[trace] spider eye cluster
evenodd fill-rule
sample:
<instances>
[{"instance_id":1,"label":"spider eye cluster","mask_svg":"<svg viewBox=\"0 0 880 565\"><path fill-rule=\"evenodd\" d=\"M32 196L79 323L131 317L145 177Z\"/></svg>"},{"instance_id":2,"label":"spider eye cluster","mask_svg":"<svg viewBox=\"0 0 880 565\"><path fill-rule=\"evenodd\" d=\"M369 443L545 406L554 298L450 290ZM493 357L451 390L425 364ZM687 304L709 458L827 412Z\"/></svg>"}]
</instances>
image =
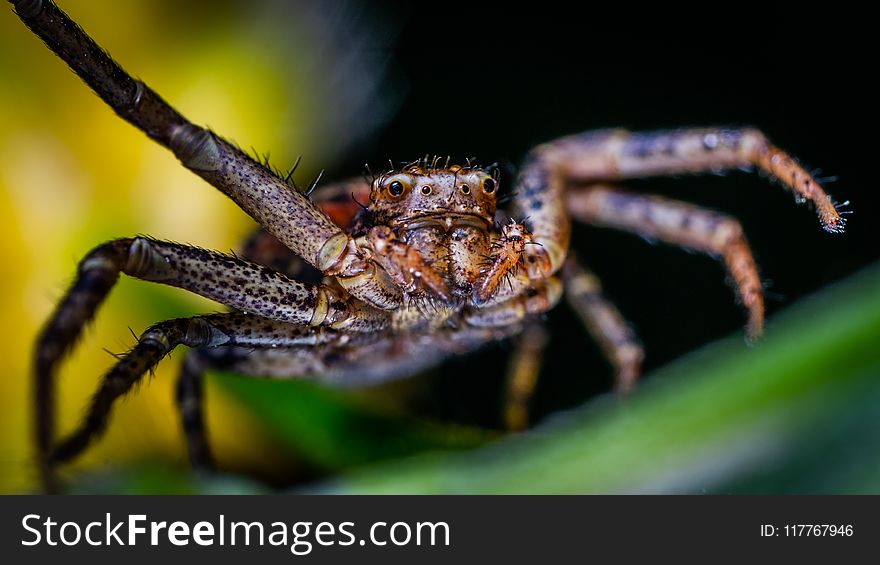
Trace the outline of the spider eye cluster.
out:
<instances>
[{"instance_id":1,"label":"spider eye cluster","mask_svg":"<svg viewBox=\"0 0 880 565\"><path fill-rule=\"evenodd\" d=\"M486 178L477 182L477 186L482 188L482 191L486 194L491 194L495 192L497 185L496 181L492 178ZM471 184L467 183L463 183L458 186L459 191L463 194L468 195L472 192Z\"/></svg>"},{"instance_id":2,"label":"spider eye cluster","mask_svg":"<svg viewBox=\"0 0 880 565\"><path fill-rule=\"evenodd\" d=\"M399 203L407 202L414 206L439 205L440 202L453 202L453 200L446 200L454 195L458 198L464 198L463 202L480 203L484 206L489 205L482 201L487 197L494 203L494 195L498 189L498 180L482 171L465 171L454 167L446 170L423 172L422 170L400 172L380 180L376 187L375 198L395 206ZM408 195L414 194L417 198L410 203Z\"/></svg>"}]
</instances>

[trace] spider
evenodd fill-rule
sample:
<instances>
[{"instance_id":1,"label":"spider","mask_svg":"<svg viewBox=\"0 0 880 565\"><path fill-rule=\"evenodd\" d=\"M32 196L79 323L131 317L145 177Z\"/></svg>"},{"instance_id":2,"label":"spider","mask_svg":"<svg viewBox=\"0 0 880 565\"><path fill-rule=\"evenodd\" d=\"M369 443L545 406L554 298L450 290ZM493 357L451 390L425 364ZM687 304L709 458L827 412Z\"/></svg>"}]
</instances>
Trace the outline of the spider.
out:
<instances>
[{"instance_id":1,"label":"spider","mask_svg":"<svg viewBox=\"0 0 880 565\"><path fill-rule=\"evenodd\" d=\"M79 264L77 276L37 339L35 358L37 451L43 487L57 490L56 468L80 454L106 429L112 406L178 345L189 347L177 384L178 402L192 466L210 469L212 459L203 424L201 378L208 369L223 368L254 377L285 378L308 377L339 385L362 385L403 377L495 340L516 339L504 420L512 430L524 427L544 340L539 317L566 298L615 369L615 389L626 393L636 384L643 356L642 346L617 309L604 297L598 278L568 250L572 220L619 229L715 256L725 264L738 297L747 311L746 335L753 340L763 332L764 306L758 270L740 224L729 216L675 200L629 192L617 183L631 178L752 168L772 176L803 201L812 203L825 230L837 234L845 228L842 213L811 174L754 128L703 128L638 133L619 130L590 131L551 141L530 150L514 182L510 214L498 209L500 177L496 168L427 157L362 178L301 192L284 177L208 129L189 122L144 83L131 77L50 0L11 0L20 19L78 74L118 115L173 152L183 165L229 197L262 227L247 240L240 257L142 236L115 240L96 246ZM229 306L230 312L164 321L149 327L103 378L79 427L60 442L54 438L54 374L121 274L190 291Z\"/></svg>"}]
</instances>

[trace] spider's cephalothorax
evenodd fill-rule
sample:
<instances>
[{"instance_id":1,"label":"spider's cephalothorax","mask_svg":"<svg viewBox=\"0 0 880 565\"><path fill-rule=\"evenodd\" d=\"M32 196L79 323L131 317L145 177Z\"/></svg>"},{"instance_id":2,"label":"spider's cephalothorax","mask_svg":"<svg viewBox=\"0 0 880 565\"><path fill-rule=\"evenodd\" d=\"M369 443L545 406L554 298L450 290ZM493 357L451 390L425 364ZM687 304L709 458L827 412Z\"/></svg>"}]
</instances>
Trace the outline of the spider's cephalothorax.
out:
<instances>
[{"instance_id":1,"label":"spider's cephalothorax","mask_svg":"<svg viewBox=\"0 0 880 565\"><path fill-rule=\"evenodd\" d=\"M210 464L201 408L201 379L205 370L219 366L246 375L280 378L313 377L344 385L381 381L409 374L487 342L521 334L511 366L505 421L511 429L525 426L527 401L535 384L543 342L539 317L565 296L614 366L616 389L629 391L638 376L643 350L620 314L603 296L598 280L569 251L571 220L614 228L712 255L723 261L748 316L747 332L753 339L763 331L764 307L760 277L739 223L731 217L682 202L628 192L617 184L630 178L752 168L776 178L802 201L812 203L825 230L839 233L845 224L840 211L815 179L790 156L770 143L760 131L748 128L708 128L639 133L616 130L587 132L540 145L529 154L513 186L511 218L529 218L527 227L495 210L498 179L480 168L448 166L422 160L369 181L354 180L322 188L311 199L221 137L188 121L143 83L128 75L51 1L13 0L17 15L121 116L175 154L183 165L227 195L263 227L246 244L241 257L143 237L120 239L99 245L80 262L78 276L39 337L35 355L37 449L44 487L56 488L54 467L80 453L105 429L112 405L178 344L190 347L178 383L178 399L192 464L204 467ZM60 444L54 440L54 377L58 366L121 274L181 288L227 305L231 312L160 322L144 332L133 349L104 376L83 424Z\"/></svg>"},{"instance_id":2,"label":"spider's cephalothorax","mask_svg":"<svg viewBox=\"0 0 880 565\"><path fill-rule=\"evenodd\" d=\"M412 164L399 171L385 173L372 182L368 206L363 213L372 228L367 234L372 246L380 257L396 242L400 242L399 250L411 253L411 261L401 261L402 271L389 261L382 263L387 272L398 278L411 295L427 293L434 299L483 302L493 295L498 281L493 278L492 261L494 251L507 251L503 244L519 237L522 241L525 229L517 224L519 233L513 234L508 227L503 236L495 226L496 198L499 180L482 169L455 165L442 168L430 165L426 160L424 164ZM522 248L520 244L509 259L515 263L520 260Z\"/></svg>"}]
</instances>

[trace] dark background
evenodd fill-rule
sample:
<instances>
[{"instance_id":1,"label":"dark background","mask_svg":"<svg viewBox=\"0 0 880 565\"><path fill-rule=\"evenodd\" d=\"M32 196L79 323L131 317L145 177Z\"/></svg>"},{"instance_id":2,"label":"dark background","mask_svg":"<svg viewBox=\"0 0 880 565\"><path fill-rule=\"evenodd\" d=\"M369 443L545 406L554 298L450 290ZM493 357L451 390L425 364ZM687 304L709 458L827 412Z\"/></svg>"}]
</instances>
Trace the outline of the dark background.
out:
<instances>
[{"instance_id":1,"label":"dark background","mask_svg":"<svg viewBox=\"0 0 880 565\"><path fill-rule=\"evenodd\" d=\"M497 7L463 3L383 3L398 34L393 44L393 58L403 95L400 109L378 137L343 162L339 175L361 170L363 163L412 160L428 152L509 164L511 172L532 145L557 137L594 128L623 127L638 130L714 125L754 125L823 177L837 177L825 186L837 201L852 200L850 223L844 236L824 233L810 208L795 205L791 194L755 174L743 173L629 181L627 187L695 202L740 218L767 284L768 315L878 258L874 228L877 196L869 177L873 154L874 93L864 16L833 7L720 5L689 7L544 3ZM723 266L711 259L608 230L577 226L572 245L602 279L606 292L636 329L646 347L646 372L708 342L741 329L745 318L725 281ZM546 317L552 336L534 405L535 417L578 403L609 388L611 370L567 307L557 308ZM492 426L498 424L498 407L508 346L501 346L452 362L433 372L432 393L424 396L422 410L433 415Z\"/></svg>"}]
</instances>

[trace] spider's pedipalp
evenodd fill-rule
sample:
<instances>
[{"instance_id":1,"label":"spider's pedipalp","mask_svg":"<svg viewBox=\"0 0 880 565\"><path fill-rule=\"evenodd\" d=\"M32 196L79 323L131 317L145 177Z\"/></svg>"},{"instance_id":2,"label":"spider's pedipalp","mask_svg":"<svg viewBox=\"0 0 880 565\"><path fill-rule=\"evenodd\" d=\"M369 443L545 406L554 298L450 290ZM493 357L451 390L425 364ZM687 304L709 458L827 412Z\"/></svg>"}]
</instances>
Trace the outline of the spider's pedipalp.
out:
<instances>
[{"instance_id":1,"label":"spider's pedipalp","mask_svg":"<svg viewBox=\"0 0 880 565\"><path fill-rule=\"evenodd\" d=\"M532 242L532 234L521 224L512 220L509 224L502 226L501 233L491 244L491 255L487 257L487 264L476 285L476 291L474 295L475 302L484 303L495 295L499 285L503 281L515 274L523 260L523 254L526 246Z\"/></svg>"},{"instance_id":2,"label":"spider's pedipalp","mask_svg":"<svg viewBox=\"0 0 880 565\"><path fill-rule=\"evenodd\" d=\"M549 277L540 281L529 281L524 277L515 277L509 289L509 294L505 290L506 286L499 287L495 300L482 307L467 314L465 318L468 324L475 327L486 328L512 326L520 323L528 317L538 315L548 311L559 302L563 291L561 281L556 277Z\"/></svg>"}]
</instances>

